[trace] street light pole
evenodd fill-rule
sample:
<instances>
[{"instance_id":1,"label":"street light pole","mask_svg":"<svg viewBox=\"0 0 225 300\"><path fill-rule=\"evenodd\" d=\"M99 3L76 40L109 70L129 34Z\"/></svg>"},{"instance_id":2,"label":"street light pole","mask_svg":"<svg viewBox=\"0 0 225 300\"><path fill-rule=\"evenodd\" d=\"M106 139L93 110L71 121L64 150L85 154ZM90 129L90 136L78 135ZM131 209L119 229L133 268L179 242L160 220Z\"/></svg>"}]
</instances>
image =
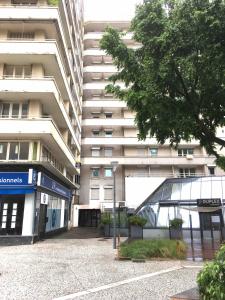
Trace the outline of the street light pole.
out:
<instances>
[{"instance_id":1,"label":"street light pole","mask_svg":"<svg viewBox=\"0 0 225 300\"><path fill-rule=\"evenodd\" d=\"M113 168L113 249L116 249L116 177L115 175L118 164L118 162L116 161L112 161L111 164Z\"/></svg>"}]
</instances>

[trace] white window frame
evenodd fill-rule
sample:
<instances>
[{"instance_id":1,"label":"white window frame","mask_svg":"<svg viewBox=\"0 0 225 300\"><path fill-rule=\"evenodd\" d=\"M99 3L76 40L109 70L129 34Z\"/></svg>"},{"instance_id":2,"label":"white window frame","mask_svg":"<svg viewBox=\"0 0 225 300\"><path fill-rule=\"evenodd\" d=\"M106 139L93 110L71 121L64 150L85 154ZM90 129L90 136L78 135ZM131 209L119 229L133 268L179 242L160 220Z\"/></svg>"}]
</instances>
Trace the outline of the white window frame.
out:
<instances>
[{"instance_id":1,"label":"white window frame","mask_svg":"<svg viewBox=\"0 0 225 300\"><path fill-rule=\"evenodd\" d=\"M112 178L113 176L113 169L109 167L105 167L107 168L104 168L104 177L108 178ZM107 170L111 170L111 175L109 176L106 175Z\"/></svg>"},{"instance_id":2,"label":"white window frame","mask_svg":"<svg viewBox=\"0 0 225 300\"><path fill-rule=\"evenodd\" d=\"M101 148L99 147L92 147L91 150L91 156L94 157L100 157L101 153Z\"/></svg>"},{"instance_id":3,"label":"white window frame","mask_svg":"<svg viewBox=\"0 0 225 300\"><path fill-rule=\"evenodd\" d=\"M178 156L182 157L186 157L188 155L194 155L194 148L179 148L177 151Z\"/></svg>"},{"instance_id":4,"label":"white window frame","mask_svg":"<svg viewBox=\"0 0 225 300\"><path fill-rule=\"evenodd\" d=\"M99 186L94 187L96 186L91 186L90 189L90 201L96 201L100 200L100 190ZM96 195L96 198L95 196L93 200L92 195L93 197L92 192L92 190L98 190L98 198Z\"/></svg>"},{"instance_id":5,"label":"white window frame","mask_svg":"<svg viewBox=\"0 0 225 300\"><path fill-rule=\"evenodd\" d=\"M18 119L21 118L26 118L28 117L29 109L29 103L27 102L6 102L2 101L4 102L0 102L0 118L14 118ZM9 104L9 112L8 116L5 116L3 117L2 112L3 114L3 105L5 104ZM18 116L14 116L12 115L13 111L13 105L16 105L14 104L19 105L19 111ZM22 109L24 104L27 104L28 108L27 106L27 115L22 116Z\"/></svg>"}]
</instances>

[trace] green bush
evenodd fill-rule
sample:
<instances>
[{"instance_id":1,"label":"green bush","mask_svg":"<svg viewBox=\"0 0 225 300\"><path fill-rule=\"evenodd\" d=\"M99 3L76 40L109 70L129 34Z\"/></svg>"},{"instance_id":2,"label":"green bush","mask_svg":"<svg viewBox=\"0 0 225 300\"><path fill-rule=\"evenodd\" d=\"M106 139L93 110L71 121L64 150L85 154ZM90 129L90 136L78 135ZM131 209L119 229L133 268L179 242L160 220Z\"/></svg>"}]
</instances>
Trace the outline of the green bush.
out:
<instances>
[{"instance_id":1,"label":"green bush","mask_svg":"<svg viewBox=\"0 0 225 300\"><path fill-rule=\"evenodd\" d=\"M179 218L175 218L172 220L170 220L170 227L173 229L180 229L182 227L183 221L183 220Z\"/></svg>"},{"instance_id":2,"label":"green bush","mask_svg":"<svg viewBox=\"0 0 225 300\"><path fill-rule=\"evenodd\" d=\"M147 221L146 219L136 215L134 216L129 217L129 222L131 225L135 225L143 227L147 222Z\"/></svg>"},{"instance_id":3,"label":"green bush","mask_svg":"<svg viewBox=\"0 0 225 300\"><path fill-rule=\"evenodd\" d=\"M107 213L105 212L101 214L101 219L100 224L107 225L107 224L111 224L111 217L110 213Z\"/></svg>"},{"instance_id":4,"label":"green bush","mask_svg":"<svg viewBox=\"0 0 225 300\"><path fill-rule=\"evenodd\" d=\"M120 255L124 257L129 257L133 259L144 258L144 259L151 258L173 258L182 259L186 258L186 253L187 249L186 245L183 241L179 241L164 239L159 239L155 240L139 240L133 241L129 243L122 243L120 249Z\"/></svg>"},{"instance_id":5,"label":"green bush","mask_svg":"<svg viewBox=\"0 0 225 300\"><path fill-rule=\"evenodd\" d=\"M59 0L48 0L48 5L54 6L58 6L59 2Z\"/></svg>"},{"instance_id":6,"label":"green bush","mask_svg":"<svg viewBox=\"0 0 225 300\"><path fill-rule=\"evenodd\" d=\"M201 295L201 299L206 300L214 300L212 299L219 300L225 300L225 245L223 245L218 252L214 260L211 262L205 265L198 275L197 280L198 285L200 294Z\"/></svg>"}]
</instances>

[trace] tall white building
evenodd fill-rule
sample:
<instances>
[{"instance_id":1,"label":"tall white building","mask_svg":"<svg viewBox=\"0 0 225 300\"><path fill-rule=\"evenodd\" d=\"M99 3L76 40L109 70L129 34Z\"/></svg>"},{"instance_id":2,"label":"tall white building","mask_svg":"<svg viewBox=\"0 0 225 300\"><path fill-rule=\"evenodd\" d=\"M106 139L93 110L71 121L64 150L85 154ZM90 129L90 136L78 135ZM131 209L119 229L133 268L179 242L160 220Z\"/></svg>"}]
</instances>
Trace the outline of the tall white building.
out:
<instances>
[{"instance_id":1,"label":"tall white building","mask_svg":"<svg viewBox=\"0 0 225 300\"><path fill-rule=\"evenodd\" d=\"M214 157L209 157L204 149L200 147L198 140L188 144L184 142L180 145L178 150L172 149L168 144L159 145L154 138L148 138L144 141L137 141L137 130L134 124L134 114L128 110L125 103L106 93L104 89L108 82L109 76L116 72L116 68L113 64L111 57L99 48L99 42L103 35L105 28L108 26L127 31L130 24L129 20L112 18L113 12L115 16L121 13L116 11L116 5L110 16L104 13L97 19L94 13L89 12L84 25L84 53L83 57L84 67L82 130L81 186L79 212L80 226L96 226L100 211L112 208L113 196L113 172L111 162L119 162L116 171L116 198L117 206L122 205L135 208L164 180L169 177L182 177L202 175L220 175L222 171L215 166ZM138 46L132 39L132 33L127 33L123 38L127 45L134 48Z\"/></svg>"},{"instance_id":2,"label":"tall white building","mask_svg":"<svg viewBox=\"0 0 225 300\"><path fill-rule=\"evenodd\" d=\"M81 0L63 0L59 1L51 0L1 0L0 5L0 235L2 241L4 236L19 238L27 242L47 234L64 229L69 225L71 204L78 193L80 172L81 130L82 90L83 7Z\"/></svg>"}]
</instances>

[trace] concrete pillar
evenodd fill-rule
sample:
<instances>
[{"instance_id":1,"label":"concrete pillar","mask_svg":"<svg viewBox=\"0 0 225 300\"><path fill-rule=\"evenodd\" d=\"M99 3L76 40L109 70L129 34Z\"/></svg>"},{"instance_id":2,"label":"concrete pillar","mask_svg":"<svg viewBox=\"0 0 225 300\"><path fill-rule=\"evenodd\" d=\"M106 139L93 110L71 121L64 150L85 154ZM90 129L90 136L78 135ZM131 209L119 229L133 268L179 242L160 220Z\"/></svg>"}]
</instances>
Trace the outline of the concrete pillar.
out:
<instances>
[{"instance_id":1,"label":"concrete pillar","mask_svg":"<svg viewBox=\"0 0 225 300\"><path fill-rule=\"evenodd\" d=\"M78 227L79 223L79 205L73 205L73 227Z\"/></svg>"},{"instance_id":2,"label":"concrete pillar","mask_svg":"<svg viewBox=\"0 0 225 300\"><path fill-rule=\"evenodd\" d=\"M25 197L24 213L23 222L22 232L22 236L32 236L33 232L34 214L34 205L35 201L34 200L35 196L34 192L33 194L26 194Z\"/></svg>"},{"instance_id":3,"label":"concrete pillar","mask_svg":"<svg viewBox=\"0 0 225 300\"><path fill-rule=\"evenodd\" d=\"M40 64L33 64L32 67L32 77L41 78L39 77L44 77L44 69L42 65Z\"/></svg>"},{"instance_id":4,"label":"concrete pillar","mask_svg":"<svg viewBox=\"0 0 225 300\"><path fill-rule=\"evenodd\" d=\"M0 29L0 40L7 40L8 31L6 29L2 29L1 31Z\"/></svg>"},{"instance_id":5,"label":"concrete pillar","mask_svg":"<svg viewBox=\"0 0 225 300\"><path fill-rule=\"evenodd\" d=\"M41 30L36 30L35 33L35 40L45 40L45 32Z\"/></svg>"},{"instance_id":6,"label":"concrete pillar","mask_svg":"<svg viewBox=\"0 0 225 300\"><path fill-rule=\"evenodd\" d=\"M28 114L29 118L35 117L37 118L42 116L42 107L40 101L36 100L31 100L29 103L29 112Z\"/></svg>"},{"instance_id":7,"label":"concrete pillar","mask_svg":"<svg viewBox=\"0 0 225 300\"><path fill-rule=\"evenodd\" d=\"M0 78L2 78L4 74L4 65L2 62L0 65Z\"/></svg>"},{"instance_id":8,"label":"concrete pillar","mask_svg":"<svg viewBox=\"0 0 225 300\"><path fill-rule=\"evenodd\" d=\"M60 200L62 201L61 212L60 224L60 228L64 227L64 216L65 204L65 200Z\"/></svg>"}]
</instances>

